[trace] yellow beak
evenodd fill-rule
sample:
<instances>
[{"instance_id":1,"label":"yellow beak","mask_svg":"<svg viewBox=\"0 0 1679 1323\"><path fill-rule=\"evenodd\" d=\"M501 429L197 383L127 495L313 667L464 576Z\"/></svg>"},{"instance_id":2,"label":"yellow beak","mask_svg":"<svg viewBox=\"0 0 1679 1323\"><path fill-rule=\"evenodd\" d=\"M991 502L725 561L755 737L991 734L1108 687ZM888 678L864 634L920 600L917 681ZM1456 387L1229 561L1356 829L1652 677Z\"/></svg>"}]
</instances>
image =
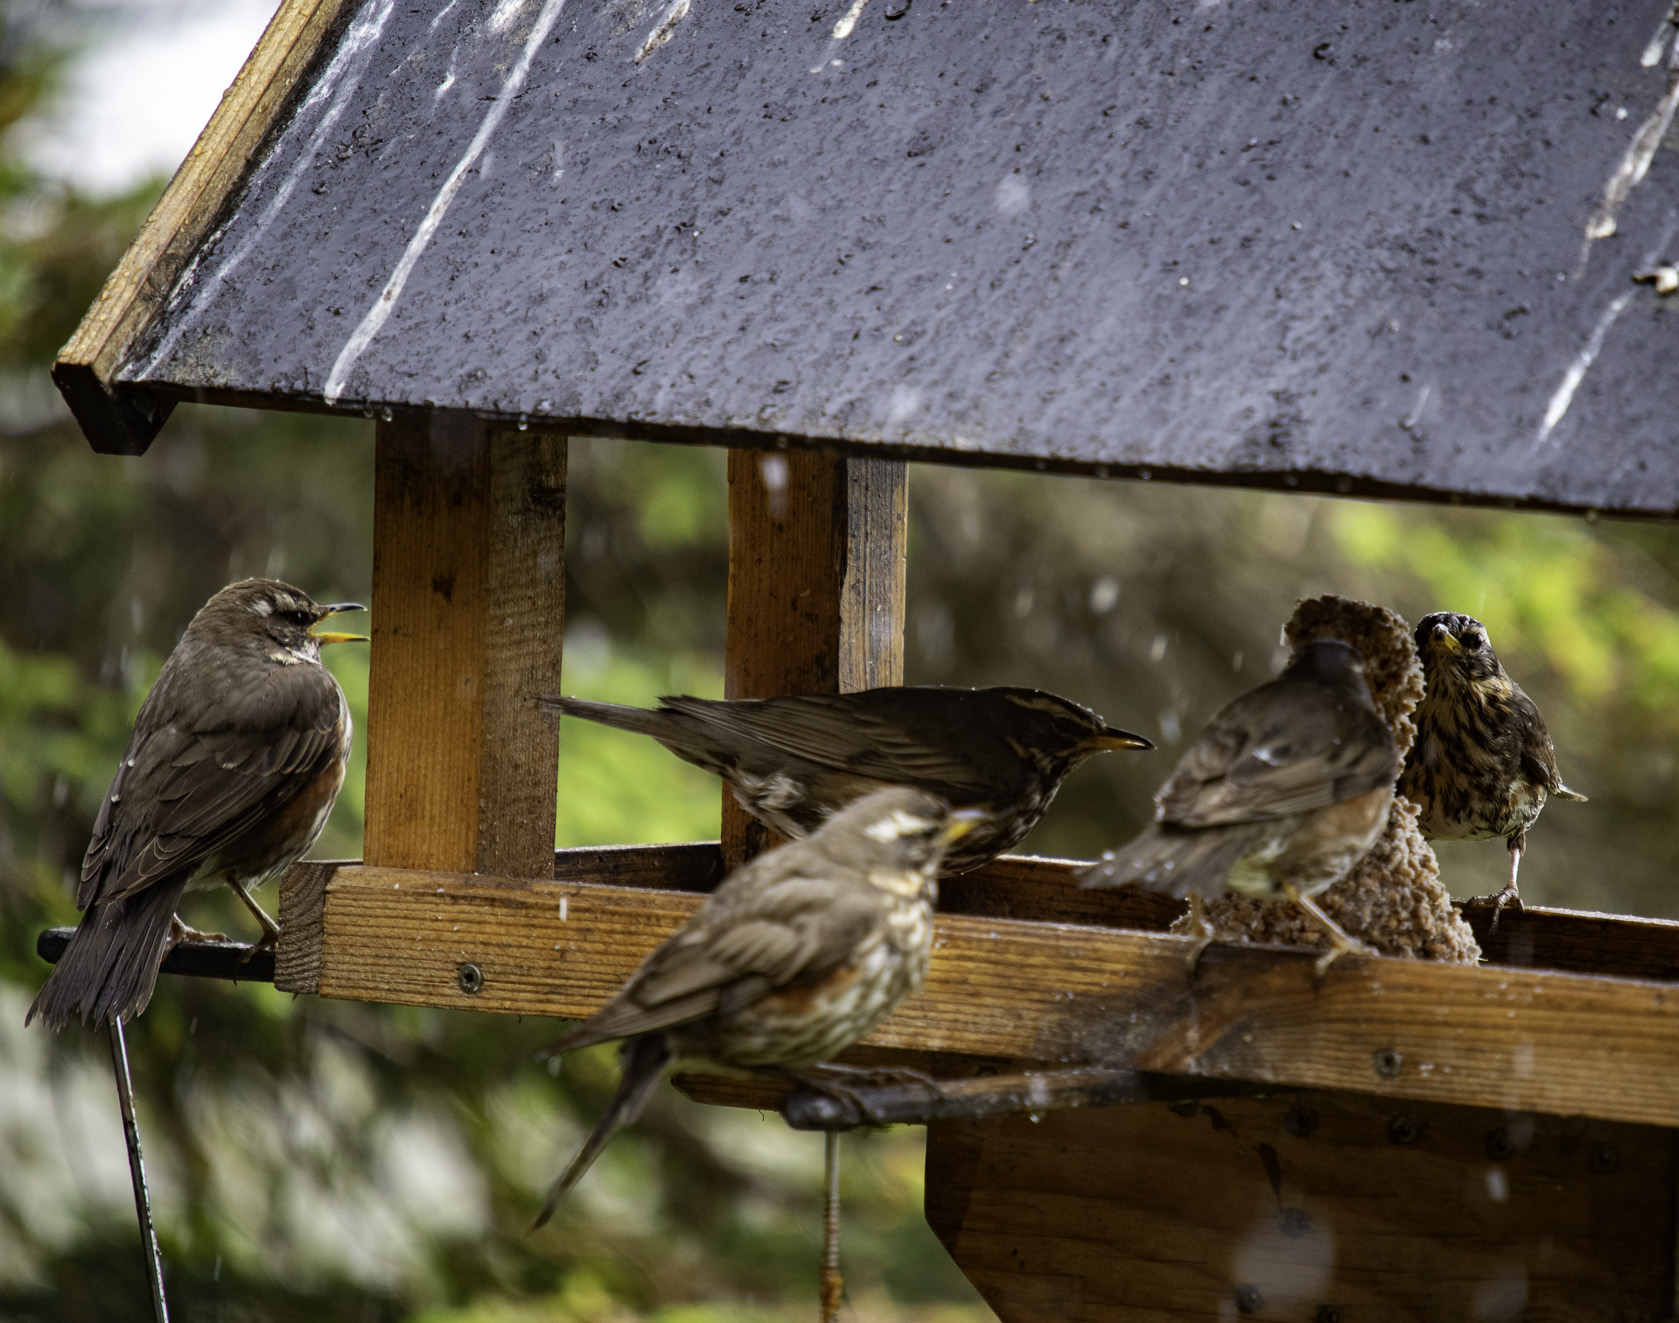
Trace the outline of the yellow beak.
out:
<instances>
[{"instance_id":1,"label":"yellow beak","mask_svg":"<svg viewBox=\"0 0 1679 1323\"><path fill-rule=\"evenodd\" d=\"M332 632L317 632L316 628L311 628L310 633L320 644L351 642L370 642L368 636L350 633ZM324 619L336 614L355 611L365 611L366 607L361 604L353 602L327 604L322 609L325 613Z\"/></svg>"},{"instance_id":2,"label":"yellow beak","mask_svg":"<svg viewBox=\"0 0 1679 1323\"><path fill-rule=\"evenodd\" d=\"M1109 727L1099 734L1091 737L1085 741L1085 748L1093 752L1100 752L1129 749L1136 750L1151 750L1156 747L1149 739L1121 729Z\"/></svg>"}]
</instances>

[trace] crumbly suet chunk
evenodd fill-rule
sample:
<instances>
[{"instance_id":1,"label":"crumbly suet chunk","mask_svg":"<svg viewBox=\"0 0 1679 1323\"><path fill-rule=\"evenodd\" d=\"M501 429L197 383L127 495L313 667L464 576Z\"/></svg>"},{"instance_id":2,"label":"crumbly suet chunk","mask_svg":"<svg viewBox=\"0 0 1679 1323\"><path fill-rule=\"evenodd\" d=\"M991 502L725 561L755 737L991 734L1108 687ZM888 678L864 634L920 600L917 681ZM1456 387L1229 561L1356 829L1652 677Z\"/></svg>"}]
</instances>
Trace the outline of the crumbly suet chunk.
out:
<instances>
[{"instance_id":1,"label":"crumbly suet chunk","mask_svg":"<svg viewBox=\"0 0 1679 1323\"><path fill-rule=\"evenodd\" d=\"M1339 638L1358 649L1364 660L1375 708L1394 736L1401 760L1408 754L1417 733L1412 715L1424 695L1424 676L1409 624L1398 614L1379 605L1332 595L1301 600L1283 631L1284 644L1292 649L1319 638Z\"/></svg>"}]
</instances>

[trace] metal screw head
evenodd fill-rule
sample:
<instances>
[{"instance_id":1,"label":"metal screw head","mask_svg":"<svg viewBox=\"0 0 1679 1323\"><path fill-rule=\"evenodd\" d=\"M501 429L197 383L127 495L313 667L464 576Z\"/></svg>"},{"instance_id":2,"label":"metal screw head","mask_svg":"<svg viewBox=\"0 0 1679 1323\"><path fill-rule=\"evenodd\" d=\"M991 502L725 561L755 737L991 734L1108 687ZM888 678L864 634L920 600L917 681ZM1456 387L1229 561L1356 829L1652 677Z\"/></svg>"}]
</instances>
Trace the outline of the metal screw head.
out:
<instances>
[{"instance_id":1,"label":"metal screw head","mask_svg":"<svg viewBox=\"0 0 1679 1323\"><path fill-rule=\"evenodd\" d=\"M1621 1161L1617 1148L1613 1143L1601 1142L1593 1145L1589 1155L1589 1164L1592 1171L1599 1174L1609 1174L1617 1170Z\"/></svg>"},{"instance_id":2,"label":"metal screw head","mask_svg":"<svg viewBox=\"0 0 1679 1323\"><path fill-rule=\"evenodd\" d=\"M1319 1115L1313 1108L1297 1105L1284 1114L1282 1124L1286 1133L1297 1138L1307 1138L1315 1132L1319 1124Z\"/></svg>"},{"instance_id":3,"label":"metal screw head","mask_svg":"<svg viewBox=\"0 0 1679 1323\"><path fill-rule=\"evenodd\" d=\"M1319 1306L1313 1317L1312 1323L1342 1323L1342 1315L1337 1307L1325 1304Z\"/></svg>"},{"instance_id":4,"label":"metal screw head","mask_svg":"<svg viewBox=\"0 0 1679 1323\"><path fill-rule=\"evenodd\" d=\"M1401 1145L1415 1144L1421 1137L1422 1133L1421 1126L1412 1118L1404 1114L1395 1114L1388 1123L1388 1134L1391 1142Z\"/></svg>"},{"instance_id":5,"label":"metal screw head","mask_svg":"<svg viewBox=\"0 0 1679 1323\"><path fill-rule=\"evenodd\" d=\"M1255 1314L1264 1307L1264 1299L1258 1288L1251 1284L1241 1284L1235 1290L1235 1301L1238 1311L1243 1314Z\"/></svg>"},{"instance_id":6,"label":"metal screw head","mask_svg":"<svg viewBox=\"0 0 1679 1323\"><path fill-rule=\"evenodd\" d=\"M1284 1236L1291 1239L1301 1239L1311 1230L1311 1219L1306 1210L1295 1207L1289 1207L1281 1210L1279 1217L1279 1229Z\"/></svg>"},{"instance_id":7,"label":"metal screw head","mask_svg":"<svg viewBox=\"0 0 1679 1323\"><path fill-rule=\"evenodd\" d=\"M1507 1128L1501 1126L1488 1131L1484 1141L1484 1150L1489 1159L1496 1161L1508 1160L1515 1152L1514 1143Z\"/></svg>"},{"instance_id":8,"label":"metal screw head","mask_svg":"<svg viewBox=\"0 0 1679 1323\"><path fill-rule=\"evenodd\" d=\"M1394 1079L1400 1075L1403 1057L1396 1049L1386 1048L1375 1051L1372 1055L1372 1063L1376 1074L1383 1079Z\"/></svg>"},{"instance_id":9,"label":"metal screw head","mask_svg":"<svg viewBox=\"0 0 1679 1323\"><path fill-rule=\"evenodd\" d=\"M457 983L461 992L470 995L476 994L482 989L484 982L483 973L477 965L470 963L463 963L457 969Z\"/></svg>"}]
</instances>

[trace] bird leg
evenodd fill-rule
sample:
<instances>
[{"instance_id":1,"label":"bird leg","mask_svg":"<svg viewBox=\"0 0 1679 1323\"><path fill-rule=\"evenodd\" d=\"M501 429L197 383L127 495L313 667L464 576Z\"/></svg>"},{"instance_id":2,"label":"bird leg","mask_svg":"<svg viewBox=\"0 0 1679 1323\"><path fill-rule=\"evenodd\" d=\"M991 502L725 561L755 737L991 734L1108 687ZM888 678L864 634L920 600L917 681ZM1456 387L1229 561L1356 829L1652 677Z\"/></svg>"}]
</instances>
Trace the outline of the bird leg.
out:
<instances>
[{"instance_id":1,"label":"bird leg","mask_svg":"<svg viewBox=\"0 0 1679 1323\"><path fill-rule=\"evenodd\" d=\"M852 1106L866 1120L874 1124L884 1124L867 1097L867 1090L872 1087L915 1086L925 1090L931 1099L939 1100L945 1096L937 1080L917 1070L900 1067L862 1067L826 1062L810 1068L784 1072L798 1085Z\"/></svg>"},{"instance_id":2,"label":"bird leg","mask_svg":"<svg viewBox=\"0 0 1679 1323\"><path fill-rule=\"evenodd\" d=\"M1496 930L1499 919L1506 906L1513 905L1516 911L1521 911L1522 905L1517 886L1519 863L1525 847L1525 831L1507 838L1510 855L1510 873L1506 885L1494 898L1492 919L1489 928L1489 935Z\"/></svg>"},{"instance_id":3,"label":"bird leg","mask_svg":"<svg viewBox=\"0 0 1679 1323\"><path fill-rule=\"evenodd\" d=\"M245 884L231 874L225 874L226 881L263 929L263 936L252 949L251 955L256 951L275 946L280 934L279 926L262 908L251 895Z\"/></svg>"},{"instance_id":4,"label":"bird leg","mask_svg":"<svg viewBox=\"0 0 1679 1323\"><path fill-rule=\"evenodd\" d=\"M176 914L171 920L167 949L171 950L182 942L214 941L225 942L230 940L227 934L219 932L203 932L189 925Z\"/></svg>"},{"instance_id":5,"label":"bird leg","mask_svg":"<svg viewBox=\"0 0 1679 1323\"><path fill-rule=\"evenodd\" d=\"M1292 884L1284 884L1284 890L1289 899L1318 925L1330 939L1330 949L1314 963L1314 979L1321 979L1331 965L1344 954L1376 955L1374 949L1350 936L1309 896L1301 892Z\"/></svg>"},{"instance_id":6,"label":"bird leg","mask_svg":"<svg viewBox=\"0 0 1679 1323\"><path fill-rule=\"evenodd\" d=\"M1185 960L1185 971L1191 985L1196 981L1199 964L1206 950L1214 940L1214 933L1206 917L1203 900L1199 892L1191 891L1189 895L1189 935L1192 939L1192 944Z\"/></svg>"}]
</instances>

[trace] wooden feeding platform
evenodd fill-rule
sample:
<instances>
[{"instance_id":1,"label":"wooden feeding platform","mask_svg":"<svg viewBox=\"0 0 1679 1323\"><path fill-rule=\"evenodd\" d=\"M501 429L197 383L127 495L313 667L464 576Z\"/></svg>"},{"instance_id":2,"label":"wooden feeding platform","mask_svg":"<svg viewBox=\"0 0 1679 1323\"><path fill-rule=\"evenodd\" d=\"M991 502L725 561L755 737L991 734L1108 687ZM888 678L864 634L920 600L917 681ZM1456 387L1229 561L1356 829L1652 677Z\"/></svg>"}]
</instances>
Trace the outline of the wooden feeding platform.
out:
<instances>
[{"instance_id":1,"label":"wooden feeding platform","mask_svg":"<svg viewBox=\"0 0 1679 1323\"><path fill-rule=\"evenodd\" d=\"M1679 98L1676 13L1666 0L1604 9L1576 0L1510 18L1488 6L1441 18L1416 5L1222 6L677 3L634 11L575 0L397 6L386 0L287 0L54 372L96 450L141 454L178 399L375 416L375 532L365 860L298 866L282 885L278 986L323 996L551 1016L588 1014L762 837L725 796L721 843L553 851L555 795L590 769L557 764L556 721L535 699L562 688L566 436L613 435L729 446L728 696L845 690L903 681L906 459L1669 518L1679 511L1679 449L1662 381L1679 358L1679 304L1639 277L1674 257L1679 170L1659 149ZM1539 909L1506 915L1479 968L1348 956L1316 981L1309 952L1215 945L1190 979L1168 901L1074 889L1068 861L1007 857L945 886L929 984L857 1050L950 1077L1103 1067L1137 1072L1139 1102L930 1123L926 1212L957 1262L1003 1319L1671 1319L1679 1238L1679 925ZM769 1095L737 1082L690 1080L695 1097L761 1106Z\"/></svg>"}]
</instances>

